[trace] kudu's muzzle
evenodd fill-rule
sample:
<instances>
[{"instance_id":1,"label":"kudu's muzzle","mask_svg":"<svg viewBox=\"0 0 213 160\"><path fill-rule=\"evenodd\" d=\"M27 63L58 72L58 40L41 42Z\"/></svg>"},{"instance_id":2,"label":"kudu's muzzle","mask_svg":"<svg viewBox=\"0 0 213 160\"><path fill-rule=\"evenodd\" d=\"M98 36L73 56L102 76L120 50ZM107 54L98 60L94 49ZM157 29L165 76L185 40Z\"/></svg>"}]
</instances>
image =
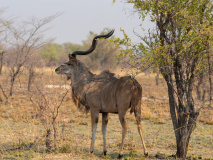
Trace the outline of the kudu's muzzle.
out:
<instances>
[{"instance_id":1,"label":"kudu's muzzle","mask_svg":"<svg viewBox=\"0 0 213 160\"><path fill-rule=\"evenodd\" d=\"M55 69L55 71L58 75L59 74L61 70L60 71L60 67L59 67Z\"/></svg>"}]
</instances>

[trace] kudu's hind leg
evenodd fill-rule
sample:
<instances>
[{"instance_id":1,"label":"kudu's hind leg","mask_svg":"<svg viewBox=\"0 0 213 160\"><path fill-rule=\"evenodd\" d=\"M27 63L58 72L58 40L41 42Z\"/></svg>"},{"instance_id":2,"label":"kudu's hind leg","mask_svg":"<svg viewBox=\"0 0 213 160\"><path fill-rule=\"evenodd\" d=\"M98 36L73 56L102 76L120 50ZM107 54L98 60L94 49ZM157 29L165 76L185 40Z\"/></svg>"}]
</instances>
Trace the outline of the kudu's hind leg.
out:
<instances>
[{"instance_id":1,"label":"kudu's hind leg","mask_svg":"<svg viewBox=\"0 0 213 160\"><path fill-rule=\"evenodd\" d=\"M106 144L106 133L107 129L108 117L108 113L102 113L102 126L103 140L104 145L103 146L103 153L105 156L107 151Z\"/></svg>"},{"instance_id":2,"label":"kudu's hind leg","mask_svg":"<svg viewBox=\"0 0 213 160\"><path fill-rule=\"evenodd\" d=\"M92 112L91 110L91 116L92 130L92 136L91 143L90 152L93 153L94 149L95 139L97 127L99 116L99 112L95 113L97 112Z\"/></svg>"},{"instance_id":3,"label":"kudu's hind leg","mask_svg":"<svg viewBox=\"0 0 213 160\"><path fill-rule=\"evenodd\" d=\"M141 126L141 110L140 112L141 109L137 111L138 110L135 110L134 114L135 112L135 117L137 122L138 130L142 143L144 151L144 155L147 156L148 156L148 154L145 144L143 137Z\"/></svg>"},{"instance_id":4,"label":"kudu's hind leg","mask_svg":"<svg viewBox=\"0 0 213 160\"><path fill-rule=\"evenodd\" d=\"M123 156L123 152L124 140L126 136L127 129L127 125L126 121L125 114L120 115L119 113L119 119L122 126L122 140L121 144L118 158L121 158Z\"/></svg>"}]
</instances>

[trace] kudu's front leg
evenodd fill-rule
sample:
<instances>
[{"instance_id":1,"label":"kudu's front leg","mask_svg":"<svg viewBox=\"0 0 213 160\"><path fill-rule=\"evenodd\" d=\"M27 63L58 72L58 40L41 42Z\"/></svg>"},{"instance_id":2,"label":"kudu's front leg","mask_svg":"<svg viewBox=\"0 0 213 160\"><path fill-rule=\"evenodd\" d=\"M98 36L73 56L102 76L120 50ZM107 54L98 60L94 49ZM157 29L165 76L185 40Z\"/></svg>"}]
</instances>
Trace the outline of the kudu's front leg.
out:
<instances>
[{"instance_id":1,"label":"kudu's front leg","mask_svg":"<svg viewBox=\"0 0 213 160\"><path fill-rule=\"evenodd\" d=\"M102 113L102 126L103 140L104 145L103 146L103 153L105 156L107 151L106 144L106 133L107 129L108 117L108 113Z\"/></svg>"},{"instance_id":2,"label":"kudu's front leg","mask_svg":"<svg viewBox=\"0 0 213 160\"><path fill-rule=\"evenodd\" d=\"M95 138L97 126L99 117L99 112L97 112L91 111L91 116L92 130L92 135L91 144L90 151L92 154L94 150Z\"/></svg>"}]
</instances>

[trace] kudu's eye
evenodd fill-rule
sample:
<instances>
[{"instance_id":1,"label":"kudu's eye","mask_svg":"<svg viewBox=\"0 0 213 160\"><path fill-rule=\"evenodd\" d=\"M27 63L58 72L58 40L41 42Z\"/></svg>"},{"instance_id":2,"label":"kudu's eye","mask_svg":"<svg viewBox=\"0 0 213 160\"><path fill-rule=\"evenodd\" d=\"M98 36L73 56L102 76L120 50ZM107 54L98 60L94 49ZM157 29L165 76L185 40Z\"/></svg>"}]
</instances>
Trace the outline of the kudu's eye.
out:
<instances>
[{"instance_id":1,"label":"kudu's eye","mask_svg":"<svg viewBox=\"0 0 213 160\"><path fill-rule=\"evenodd\" d=\"M74 66L74 64L72 63L68 63L69 66Z\"/></svg>"},{"instance_id":2,"label":"kudu's eye","mask_svg":"<svg viewBox=\"0 0 213 160\"><path fill-rule=\"evenodd\" d=\"M72 65L72 63L68 62L66 63L64 64L66 65Z\"/></svg>"},{"instance_id":3,"label":"kudu's eye","mask_svg":"<svg viewBox=\"0 0 213 160\"><path fill-rule=\"evenodd\" d=\"M64 64L66 64L70 66L70 65L73 66L76 64L76 61L70 61L66 63Z\"/></svg>"}]
</instances>

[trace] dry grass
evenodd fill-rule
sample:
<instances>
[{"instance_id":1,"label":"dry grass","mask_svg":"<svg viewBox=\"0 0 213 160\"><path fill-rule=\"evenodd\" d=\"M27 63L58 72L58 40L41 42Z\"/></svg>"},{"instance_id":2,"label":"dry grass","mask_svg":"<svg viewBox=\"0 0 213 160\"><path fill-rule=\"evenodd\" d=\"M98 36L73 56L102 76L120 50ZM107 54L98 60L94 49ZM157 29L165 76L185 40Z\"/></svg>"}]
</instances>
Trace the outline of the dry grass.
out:
<instances>
[{"instance_id":1,"label":"dry grass","mask_svg":"<svg viewBox=\"0 0 213 160\"><path fill-rule=\"evenodd\" d=\"M27 83L26 75L23 74L16 83L15 88L14 96L10 98L7 104L0 104L0 159L116 159L118 153L121 140L121 126L117 115L110 114L109 118L109 122L107 130L107 143L108 151L106 157L102 157L102 153L103 143L101 129L101 114L99 119L94 154L89 153L91 130L90 113L86 114L78 111L71 99L70 93L67 95L60 108L57 126L58 130L57 135L58 149L58 153L46 153L45 148L45 139L46 131L28 96L35 91L36 85L32 86L32 92L26 92ZM147 75L141 74L136 76L143 88L142 119L143 119L142 126L146 145L150 155L149 159L154 159L156 154L162 154L168 159L170 155L175 154L176 148L175 138L169 111L167 89L163 79L159 79L159 86L155 86L155 75ZM197 126L191 137L188 155L194 158L202 157L203 158L213 158L213 128L211 124L213 123L213 109L204 109L200 114ZM128 134L125 141L124 156L125 159L145 159L140 138L138 134L134 116L127 113L128 129ZM43 70L37 70L40 76L34 83L37 84L42 84L47 95L54 99L61 96L67 89L58 87L52 88L44 87L47 85L63 86L64 84L69 85L63 76L56 75L52 69L47 69ZM6 75L0 76L0 78L6 90L9 88Z\"/></svg>"}]
</instances>

